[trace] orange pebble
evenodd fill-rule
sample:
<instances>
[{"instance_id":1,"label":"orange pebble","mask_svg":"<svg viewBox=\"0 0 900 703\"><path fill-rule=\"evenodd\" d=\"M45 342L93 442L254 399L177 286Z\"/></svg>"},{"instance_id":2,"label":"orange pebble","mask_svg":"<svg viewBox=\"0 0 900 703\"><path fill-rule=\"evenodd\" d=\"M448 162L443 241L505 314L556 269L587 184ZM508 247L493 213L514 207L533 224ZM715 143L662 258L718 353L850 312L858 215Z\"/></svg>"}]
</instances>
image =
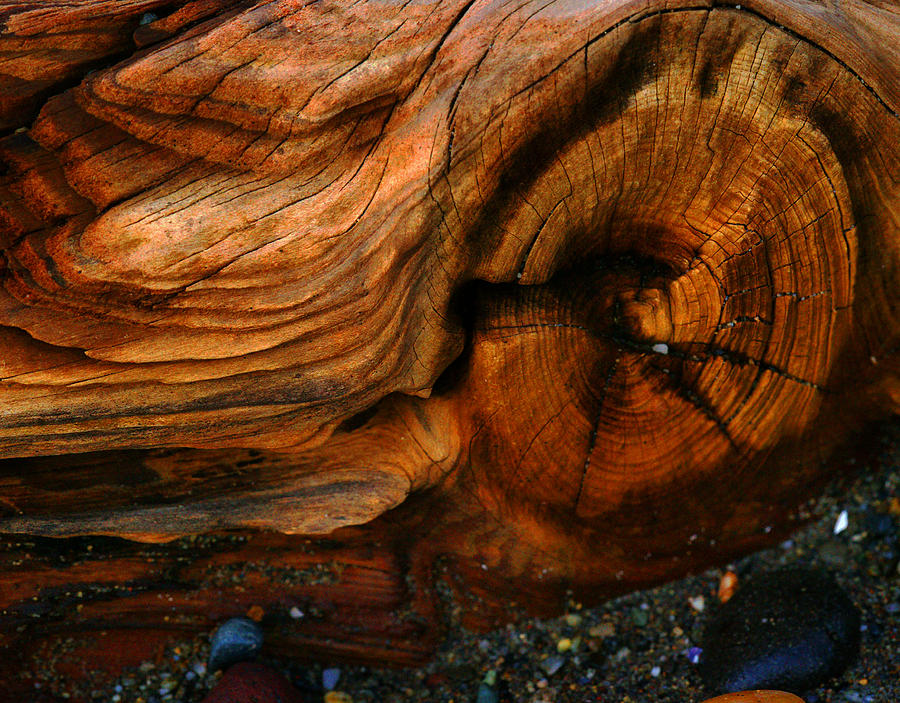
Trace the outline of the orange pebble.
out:
<instances>
[{"instance_id":1,"label":"orange pebble","mask_svg":"<svg viewBox=\"0 0 900 703\"><path fill-rule=\"evenodd\" d=\"M791 693L769 690L756 690L752 691L737 692L725 694L705 701L702 703L804 703L802 699Z\"/></svg>"},{"instance_id":2,"label":"orange pebble","mask_svg":"<svg viewBox=\"0 0 900 703\"><path fill-rule=\"evenodd\" d=\"M261 622L262 619L265 613L264 609L258 605L252 605L247 612L247 616L251 619L256 622Z\"/></svg>"},{"instance_id":3,"label":"orange pebble","mask_svg":"<svg viewBox=\"0 0 900 703\"><path fill-rule=\"evenodd\" d=\"M723 603L727 602L734 594L736 590L738 582L738 577L736 573L732 571L727 571L721 577L718 588L718 599Z\"/></svg>"},{"instance_id":4,"label":"orange pebble","mask_svg":"<svg viewBox=\"0 0 900 703\"><path fill-rule=\"evenodd\" d=\"M890 514L895 515L900 515L900 498L896 497L892 497L889 503L888 510Z\"/></svg>"}]
</instances>

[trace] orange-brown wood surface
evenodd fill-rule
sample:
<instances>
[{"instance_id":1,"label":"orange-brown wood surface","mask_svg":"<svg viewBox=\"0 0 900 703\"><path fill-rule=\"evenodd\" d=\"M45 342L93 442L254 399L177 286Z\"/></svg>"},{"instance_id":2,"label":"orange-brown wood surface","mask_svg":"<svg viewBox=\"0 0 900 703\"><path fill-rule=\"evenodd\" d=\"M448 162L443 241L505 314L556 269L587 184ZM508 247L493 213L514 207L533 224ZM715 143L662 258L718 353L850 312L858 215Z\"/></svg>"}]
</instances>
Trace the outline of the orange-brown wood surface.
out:
<instances>
[{"instance_id":1,"label":"orange-brown wood surface","mask_svg":"<svg viewBox=\"0 0 900 703\"><path fill-rule=\"evenodd\" d=\"M790 693L768 690L757 690L755 691L748 691L725 694L705 701L702 703L803 703L802 699Z\"/></svg>"},{"instance_id":2,"label":"orange-brown wood surface","mask_svg":"<svg viewBox=\"0 0 900 703\"><path fill-rule=\"evenodd\" d=\"M900 10L883 0L750 0L734 5L692 0L369 3L315 1L0 2L0 378L0 644L15 647L18 671L52 651L61 670L117 669L254 604L263 606L273 648L295 655L412 662L428 656L449 613L474 627L490 627L521 610L550 614L570 592L588 602L704 567L785 534L797 507L841 467L836 451L857 452L871 425L900 407ZM286 614L298 602L318 614L298 624ZM98 655L100 633L121 656Z\"/></svg>"}]
</instances>

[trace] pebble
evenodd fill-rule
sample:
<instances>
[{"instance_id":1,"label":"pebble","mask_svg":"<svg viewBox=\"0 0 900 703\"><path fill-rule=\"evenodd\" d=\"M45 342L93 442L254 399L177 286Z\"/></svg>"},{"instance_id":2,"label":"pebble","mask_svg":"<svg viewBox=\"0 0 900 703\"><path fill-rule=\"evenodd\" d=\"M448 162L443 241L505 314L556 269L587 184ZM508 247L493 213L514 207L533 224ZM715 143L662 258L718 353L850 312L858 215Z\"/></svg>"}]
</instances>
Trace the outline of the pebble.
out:
<instances>
[{"instance_id":1,"label":"pebble","mask_svg":"<svg viewBox=\"0 0 900 703\"><path fill-rule=\"evenodd\" d=\"M900 497L892 497L889 502L888 509L889 514L896 516L900 516Z\"/></svg>"},{"instance_id":2,"label":"pebble","mask_svg":"<svg viewBox=\"0 0 900 703\"><path fill-rule=\"evenodd\" d=\"M324 697L324 703L353 703L353 698L348 693L341 691L328 691Z\"/></svg>"},{"instance_id":3,"label":"pebble","mask_svg":"<svg viewBox=\"0 0 900 703\"><path fill-rule=\"evenodd\" d=\"M597 638L606 638L615 635L616 630L614 624L610 622L603 622L598 625L591 627L589 631L589 636Z\"/></svg>"},{"instance_id":4,"label":"pebble","mask_svg":"<svg viewBox=\"0 0 900 703\"><path fill-rule=\"evenodd\" d=\"M219 682L203 700L203 703L304 703L301 695L282 675L263 665L247 662L241 662L230 667Z\"/></svg>"},{"instance_id":5,"label":"pebble","mask_svg":"<svg viewBox=\"0 0 900 703\"><path fill-rule=\"evenodd\" d=\"M495 688L486 684L482 683L479 687L476 699L476 703L498 703L499 698Z\"/></svg>"},{"instance_id":6,"label":"pebble","mask_svg":"<svg viewBox=\"0 0 900 703\"><path fill-rule=\"evenodd\" d=\"M837 535L847 529L849 523L847 510L843 510L839 515L836 521L833 530L833 534Z\"/></svg>"},{"instance_id":7,"label":"pebble","mask_svg":"<svg viewBox=\"0 0 900 703\"><path fill-rule=\"evenodd\" d=\"M832 578L823 572L804 568L788 567L754 577L728 603L723 605L707 626L702 644L705 653L700 663L700 674L708 690L716 693L771 688L805 691L841 672L855 656L859 648L860 613Z\"/></svg>"},{"instance_id":8,"label":"pebble","mask_svg":"<svg viewBox=\"0 0 900 703\"><path fill-rule=\"evenodd\" d=\"M327 691L333 690L336 686L341 676L341 670L337 668L327 668L322 671L322 687Z\"/></svg>"},{"instance_id":9,"label":"pebble","mask_svg":"<svg viewBox=\"0 0 900 703\"><path fill-rule=\"evenodd\" d=\"M634 608L631 612L631 618L635 625L639 627L643 627L647 625L649 621L649 616L647 612L638 608Z\"/></svg>"},{"instance_id":10,"label":"pebble","mask_svg":"<svg viewBox=\"0 0 900 703\"><path fill-rule=\"evenodd\" d=\"M495 687L496 683L496 672L492 670L487 672L484 679L479 687L476 699L476 703L498 703L499 697Z\"/></svg>"},{"instance_id":11,"label":"pebble","mask_svg":"<svg viewBox=\"0 0 900 703\"><path fill-rule=\"evenodd\" d=\"M702 702L704 703L803 703L803 700L795 695L786 692L769 690L757 690L753 691L748 691L728 693Z\"/></svg>"},{"instance_id":12,"label":"pebble","mask_svg":"<svg viewBox=\"0 0 900 703\"><path fill-rule=\"evenodd\" d=\"M729 570L722 574L717 591L717 597L721 603L726 603L732 598L737 588L738 582L738 575L733 571Z\"/></svg>"},{"instance_id":13,"label":"pebble","mask_svg":"<svg viewBox=\"0 0 900 703\"><path fill-rule=\"evenodd\" d=\"M897 533L897 526L892 516L888 513L882 513L874 511L866 513L865 520L865 530L876 537L895 537Z\"/></svg>"},{"instance_id":14,"label":"pebble","mask_svg":"<svg viewBox=\"0 0 900 703\"><path fill-rule=\"evenodd\" d=\"M207 665L210 671L224 669L233 664L250 660L258 653L262 646L263 640L263 633L259 625L249 618L243 617L230 619L221 625L212 635L210 653Z\"/></svg>"},{"instance_id":15,"label":"pebble","mask_svg":"<svg viewBox=\"0 0 900 703\"><path fill-rule=\"evenodd\" d=\"M558 656L551 656L541 662L541 668L546 672L548 676L551 676L557 672L565 663L565 658Z\"/></svg>"}]
</instances>

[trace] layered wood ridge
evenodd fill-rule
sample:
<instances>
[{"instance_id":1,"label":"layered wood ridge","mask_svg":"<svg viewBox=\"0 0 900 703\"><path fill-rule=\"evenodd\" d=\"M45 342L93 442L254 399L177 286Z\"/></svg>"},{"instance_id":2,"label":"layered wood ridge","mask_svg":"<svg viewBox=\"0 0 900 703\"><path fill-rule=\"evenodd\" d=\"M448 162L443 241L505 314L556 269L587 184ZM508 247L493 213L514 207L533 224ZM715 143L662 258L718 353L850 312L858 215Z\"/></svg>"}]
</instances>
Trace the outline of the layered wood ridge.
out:
<instances>
[{"instance_id":1,"label":"layered wood ridge","mask_svg":"<svg viewBox=\"0 0 900 703\"><path fill-rule=\"evenodd\" d=\"M587 600L664 578L757 543L828 475L831 452L898 407L900 219L900 13L886 3L857 2L826 7L805 2L534 4L305 4L285 1L197 3L139 24L159 3L103 3L84 21L92 32L118 32L108 67L84 74L99 53L76 54L51 84L33 78L35 41L66 49L23 5L2 8L11 69L31 96L52 92L34 122L22 106L2 113L13 131L0 142L6 173L0 186L0 456L0 530L43 535L107 534L157 541L222 528L257 527L302 534L325 533L387 513L370 528L399 565L428 588L433 564L447 562L482 625L503 617L510 594L538 610L571 588ZM359 538L353 531L333 536L349 550Z\"/></svg>"}]
</instances>

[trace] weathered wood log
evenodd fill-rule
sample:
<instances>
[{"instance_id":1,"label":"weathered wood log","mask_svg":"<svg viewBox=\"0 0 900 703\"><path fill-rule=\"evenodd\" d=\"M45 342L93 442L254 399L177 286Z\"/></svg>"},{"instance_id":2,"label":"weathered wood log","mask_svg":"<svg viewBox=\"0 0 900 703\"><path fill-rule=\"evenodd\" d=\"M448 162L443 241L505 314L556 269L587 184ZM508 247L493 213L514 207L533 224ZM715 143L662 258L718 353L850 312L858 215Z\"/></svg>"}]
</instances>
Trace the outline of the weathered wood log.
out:
<instances>
[{"instance_id":1,"label":"weathered wood log","mask_svg":"<svg viewBox=\"0 0 900 703\"><path fill-rule=\"evenodd\" d=\"M548 614L570 593L587 602L708 565L785 534L795 508L838 470L834 455L899 406L900 13L892 3L858 0L822 6L797 0L750 0L740 3L628 0L605 3L432 3L166 2L0 3L2 39L0 233L0 531L11 534L0 557L0 643L17 643L26 658L70 642L62 667L98 665L96 633L117 642L139 627L142 640L109 667L256 604L264 607L277 649L310 645L352 658L415 661L427 655L443 617L461 603L465 623L485 627L509 617L509 604ZM319 614L298 624L286 614L295 602Z\"/></svg>"}]
</instances>

